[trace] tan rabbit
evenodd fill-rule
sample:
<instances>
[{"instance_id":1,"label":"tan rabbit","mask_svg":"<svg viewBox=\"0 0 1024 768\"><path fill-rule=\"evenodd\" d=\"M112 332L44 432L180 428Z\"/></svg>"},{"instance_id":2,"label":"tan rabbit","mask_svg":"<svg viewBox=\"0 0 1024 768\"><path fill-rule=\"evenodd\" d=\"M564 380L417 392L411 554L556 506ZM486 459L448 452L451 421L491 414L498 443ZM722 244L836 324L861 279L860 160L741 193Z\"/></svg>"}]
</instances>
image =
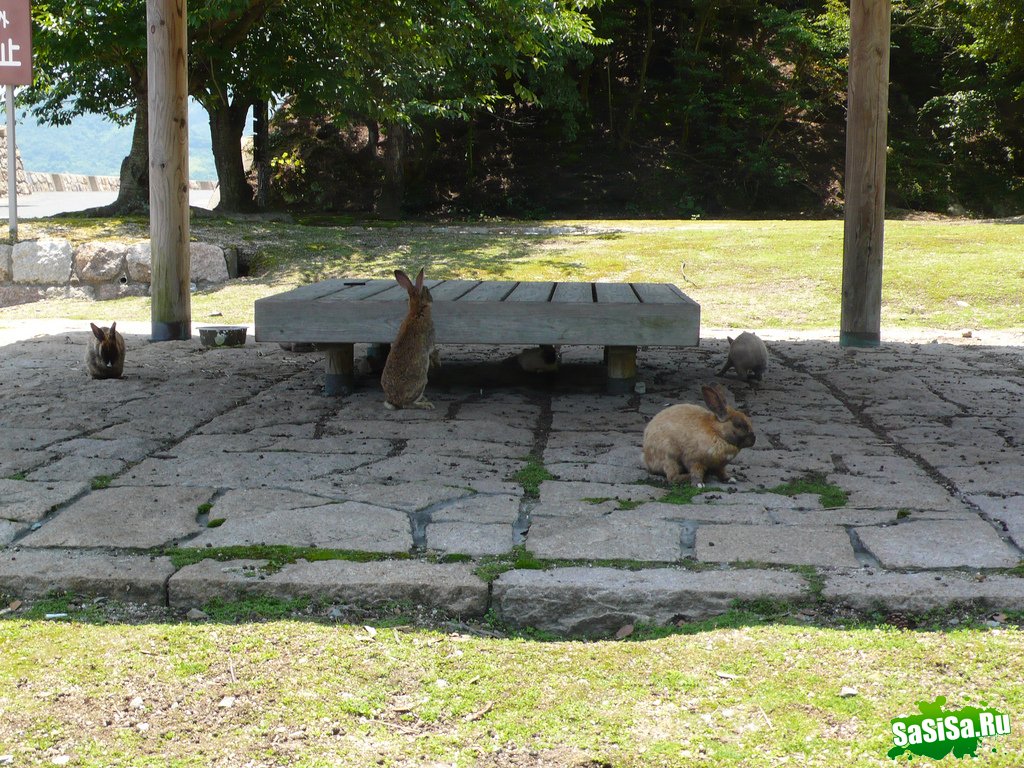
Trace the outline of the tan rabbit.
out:
<instances>
[{"instance_id":1,"label":"tan rabbit","mask_svg":"<svg viewBox=\"0 0 1024 768\"><path fill-rule=\"evenodd\" d=\"M740 379L761 381L768 364L768 353L765 344L756 334L748 332L742 332L735 340L727 336L730 347L729 353L726 363L716 375L723 376L730 367L735 368L737 375Z\"/></svg>"},{"instance_id":2,"label":"tan rabbit","mask_svg":"<svg viewBox=\"0 0 1024 768\"><path fill-rule=\"evenodd\" d=\"M407 408L433 409L433 405L426 398L424 393L428 377L428 369L433 361L436 365L435 342L435 331L431 314L432 298L428 288L423 285L424 272L421 268L414 284L402 270L395 270L396 281L407 290L409 295L409 309L391 346L381 377L381 385L385 395L385 406L390 409Z\"/></svg>"},{"instance_id":3,"label":"tan rabbit","mask_svg":"<svg viewBox=\"0 0 1024 768\"><path fill-rule=\"evenodd\" d=\"M702 386L702 394L708 408L695 404L681 404L668 407L655 415L645 429L643 437L643 456L645 465L650 472L664 475L670 483L689 475L689 482L696 487L703 487L705 475L709 472L722 481L736 482L727 473L726 464L734 458L740 450L754 445L755 437L751 422L747 415L729 406L725 390L718 384Z\"/></svg>"},{"instance_id":4,"label":"tan rabbit","mask_svg":"<svg viewBox=\"0 0 1024 768\"><path fill-rule=\"evenodd\" d=\"M116 321L108 328L102 328L90 322L93 337L89 341L86 356L86 363L89 374L95 379L118 378L122 376L125 357L125 345L123 337L116 329Z\"/></svg>"}]
</instances>

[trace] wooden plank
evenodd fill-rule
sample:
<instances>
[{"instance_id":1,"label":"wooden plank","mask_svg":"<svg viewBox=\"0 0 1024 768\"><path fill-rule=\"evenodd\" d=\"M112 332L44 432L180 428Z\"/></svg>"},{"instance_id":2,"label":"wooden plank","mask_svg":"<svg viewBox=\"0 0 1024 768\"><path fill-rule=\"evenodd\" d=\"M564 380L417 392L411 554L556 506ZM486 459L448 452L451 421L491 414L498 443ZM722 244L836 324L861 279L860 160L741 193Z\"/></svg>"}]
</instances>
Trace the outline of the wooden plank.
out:
<instances>
[{"instance_id":1,"label":"wooden plank","mask_svg":"<svg viewBox=\"0 0 1024 768\"><path fill-rule=\"evenodd\" d=\"M188 139L187 24L185 3L178 0L146 0L148 103L149 189L152 264L151 285L152 341L191 339L190 228L188 193Z\"/></svg>"},{"instance_id":2,"label":"wooden plank","mask_svg":"<svg viewBox=\"0 0 1024 768\"><path fill-rule=\"evenodd\" d=\"M633 283L632 287L634 292L639 298L642 303L655 304L678 304L691 300L679 291L674 285L667 284Z\"/></svg>"},{"instance_id":3,"label":"wooden plank","mask_svg":"<svg viewBox=\"0 0 1024 768\"><path fill-rule=\"evenodd\" d=\"M559 282L556 285L551 301L555 303L589 303L594 301L594 294L592 284L588 282Z\"/></svg>"},{"instance_id":4,"label":"wooden plank","mask_svg":"<svg viewBox=\"0 0 1024 768\"><path fill-rule=\"evenodd\" d=\"M479 285L480 281L470 280L448 280L430 288L431 294L434 302L453 301L457 300L474 288Z\"/></svg>"},{"instance_id":5,"label":"wooden plank","mask_svg":"<svg viewBox=\"0 0 1024 768\"><path fill-rule=\"evenodd\" d=\"M354 287L365 285L366 281L353 280L349 278L336 278L300 286L285 293L270 297L265 297L281 301L296 301L313 300L346 290L350 290Z\"/></svg>"},{"instance_id":6,"label":"wooden plank","mask_svg":"<svg viewBox=\"0 0 1024 768\"><path fill-rule=\"evenodd\" d=\"M519 284L514 281L483 281L478 284L476 288L460 298L459 301L464 302L486 302L491 301L498 302L503 301L508 294Z\"/></svg>"},{"instance_id":7,"label":"wooden plank","mask_svg":"<svg viewBox=\"0 0 1024 768\"><path fill-rule=\"evenodd\" d=\"M393 301L399 299L403 299L408 300L408 294L407 290L396 282L392 282L391 286L377 294L374 294L374 298L383 301ZM432 292L434 287L442 282L439 280L428 280L423 282Z\"/></svg>"},{"instance_id":8,"label":"wooden plank","mask_svg":"<svg viewBox=\"0 0 1024 768\"><path fill-rule=\"evenodd\" d=\"M886 158L891 12L891 0L851 0L851 13L846 164L844 183L845 210L840 342L844 346L879 346L880 340L882 273L886 171Z\"/></svg>"},{"instance_id":9,"label":"wooden plank","mask_svg":"<svg viewBox=\"0 0 1024 768\"><path fill-rule=\"evenodd\" d=\"M505 299L503 303L516 302L530 302L545 303L549 301L554 289L554 284L549 282L520 282L512 292Z\"/></svg>"},{"instance_id":10,"label":"wooden plank","mask_svg":"<svg viewBox=\"0 0 1024 768\"><path fill-rule=\"evenodd\" d=\"M435 301L433 315L438 343L525 344L595 344L607 346L641 346L650 345L691 346L699 343L700 306L689 299L672 303L641 303L629 286L623 286L633 298L633 303L612 303L499 300L516 284L507 282L491 283L483 282L455 301ZM370 290L371 286L353 287L315 301L271 301L272 297L256 301L256 341L301 341L321 343L387 343L392 341L405 314L406 301L404 292L394 294L394 300L383 301L381 292L357 301L341 299L352 291ZM534 295L545 296L548 283L526 284ZM388 285L389 281L380 281L377 287Z\"/></svg>"},{"instance_id":11,"label":"wooden plank","mask_svg":"<svg viewBox=\"0 0 1024 768\"><path fill-rule=\"evenodd\" d=\"M599 282L595 284L595 291L598 303L635 304L641 302L628 284L616 283L605 283Z\"/></svg>"}]
</instances>

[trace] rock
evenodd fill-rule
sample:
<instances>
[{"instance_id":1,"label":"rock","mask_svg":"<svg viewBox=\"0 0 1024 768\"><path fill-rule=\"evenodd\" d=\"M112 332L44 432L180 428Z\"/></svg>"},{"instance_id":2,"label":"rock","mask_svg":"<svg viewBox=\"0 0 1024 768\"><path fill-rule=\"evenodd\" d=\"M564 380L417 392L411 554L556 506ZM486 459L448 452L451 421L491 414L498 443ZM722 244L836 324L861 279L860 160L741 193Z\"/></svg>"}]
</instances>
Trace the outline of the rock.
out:
<instances>
[{"instance_id":1,"label":"rock","mask_svg":"<svg viewBox=\"0 0 1024 768\"><path fill-rule=\"evenodd\" d=\"M845 686L840 689L839 696L843 698L847 698L856 697L858 694L858 692L854 687Z\"/></svg>"},{"instance_id":2,"label":"rock","mask_svg":"<svg viewBox=\"0 0 1024 768\"><path fill-rule=\"evenodd\" d=\"M169 558L144 555L111 554L62 550L40 550L22 549L17 552L7 550L0 552L0 592L27 598L42 597L57 589L84 595L106 595L117 600L162 605L165 601L165 585L175 569Z\"/></svg>"},{"instance_id":3,"label":"rock","mask_svg":"<svg viewBox=\"0 0 1024 768\"><path fill-rule=\"evenodd\" d=\"M191 608L186 614L185 618L189 621L204 621L209 619L208 614L201 610L196 608Z\"/></svg>"},{"instance_id":4,"label":"rock","mask_svg":"<svg viewBox=\"0 0 1024 768\"><path fill-rule=\"evenodd\" d=\"M4 243L0 243L0 282L6 282L11 280L11 257L13 249L11 245Z\"/></svg>"},{"instance_id":5,"label":"rock","mask_svg":"<svg viewBox=\"0 0 1024 768\"><path fill-rule=\"evenodd\" d=\"M74 253L74 263L76 272L82 281L91 284L109 283L124 275L126 270L126 254L129 246L119 242L101 241L92 241L79 246Z\"/></svg>"},{"instance_id":6,"label":"rock","mask_svg":"<svg viewBox=\"0 0 1024 768\"><path fill-rule=\"evenodd\" d=\"M13 281L18 283L47 284L67 284L72 274L72 246L68 240L61 238L41 238L37 240L19 242L14 245L12 252L12 273Z\"/></svg>"},{"instance_id":7,"label":"rock","mask_svg":"<svg viewBox=\"0 0 1024 768\"><path fill-rule=\"evenodd\" d=\"M149 283L151 279L151 246L149 241L132 244L127 247L125 257L128 276L131 281L143 283Z\"/></svg>"},{"instance_id":8,"label":"rock","mask_svg":"<svg viewBox=\"0 0 1024 768\"><path fill-rule=\"evenodd\" d=\"M266 561L246 560L223 562L208 559L179 570L168 582L170 607L201 604L216 598L231 600L258 595L287 599L314 596L320 600L363 606L374 606L402 601L438 608L451 615L480 616L487 610L488 585L474 575L470 564L437 564L411 560L390 560L362 563L340 560L309 562L301 560L263 578L253 577Z\"/></svg>"},{"instance_id":9,"label":"rock","mask_svg":"<svg viewBox=\"0 0 1024 768\"><path fill-rule=\"evenodd\" d=\"M229 277L224 251L218 246L205 243L190 243L190 273L192 280L197 283L218 283L227 281Z\"/></svg>"},{"instance_id":10,"label":"rock","mask_svg":"<svg viewBox=\"0 0 1024 768\"><path fill-rule=\"evenodd\" d=\"M665 568L630 571L604 567L569 567L544 570L515 570L504 573L493 584L493 609L502 620L516 627L532 627L562 634L609 635L624 625L638 623L663 625L680 620L699 620L727 612L735 600L762 598L781 601L796 601L805 596L803 580L796 573L758 569L693 571Z\"/></svg>"}]
</instances>

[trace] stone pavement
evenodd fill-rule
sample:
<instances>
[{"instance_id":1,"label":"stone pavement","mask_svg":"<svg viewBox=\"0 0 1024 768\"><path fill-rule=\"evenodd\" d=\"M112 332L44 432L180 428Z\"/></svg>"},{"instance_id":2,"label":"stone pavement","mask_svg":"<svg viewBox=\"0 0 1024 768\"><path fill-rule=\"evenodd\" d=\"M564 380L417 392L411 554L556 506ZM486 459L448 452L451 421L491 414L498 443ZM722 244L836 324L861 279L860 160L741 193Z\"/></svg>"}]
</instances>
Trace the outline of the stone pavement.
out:
<instances>
[{"instance_id":1,"label":"stone pavement","mask_svg":"<svg viewBox=\"0 0 1024 768\"><path fill-rule=\"evenodd\" d=\"M772 361L763 385L723 382L754 422L759 441L733 461L736 486L709 489L686 504L670 503L664 483L651 483L640 459L641 433L650 417L669 403L699 400L699 384L711 380L725 357L725 333L705 330L701 348L641 350L638 361L645 394L603 395L599 348L567 348L558 379L527 378L503 362L513 348L444 348L442 369L428 390L437 410L388 412L374 378L348 398L322 397L322 354L297 354L251 341L240 349L205 349L197 341L148 343L149 325L124 323L128 348L124 380L92 381L83 370L87 323L41 322L0 327L0 594L31 598L61 589L188 610L215 598L304 596L342 605L410 601L468 618L490 612L510 624L570 633L603 633L628 623L702 618L726 610L734 599L821 600L862 610L924 611L960 602L1000 610L1024 610L1024 578L1008 571L1024 559L1024 338L1019 334L984 334L975 339L921 332L887 339L880 349L843 349L822 334L765 333ZM378 560L302 558L273 568L250 547L262 545L375 553ZM521 546L551 568L506 570L489 584L476 573L479 565ZM784 496L770 489L814 474L847 493L846 503L828 509L817 492ZM533 455L549 474L534 497L516 477ZM234 557L176 566L169 551L200 548L223 555Z\"/></svg>"}]
</instances>

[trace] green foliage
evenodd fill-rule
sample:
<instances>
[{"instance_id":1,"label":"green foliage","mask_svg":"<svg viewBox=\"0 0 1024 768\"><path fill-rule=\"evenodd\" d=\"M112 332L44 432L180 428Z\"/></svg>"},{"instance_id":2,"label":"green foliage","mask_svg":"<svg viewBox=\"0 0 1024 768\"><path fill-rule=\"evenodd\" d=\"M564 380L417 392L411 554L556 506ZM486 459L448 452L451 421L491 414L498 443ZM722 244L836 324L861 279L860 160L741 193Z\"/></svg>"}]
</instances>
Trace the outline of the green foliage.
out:
<instances>
[{"instance_id":1,"label":"green foliage","mask_svg":"<svg viewBox=\"0 0 1024 768\"><path fill-rule=\"evenodd\" d=\"M99 490L109 488L112 481L112 477L107 475L93 477L90 483L91 490Z\"/></svg>"},{"instance_id":2,"label":"green foliage","mask_svg":"<svg viewBox=\"0 0 1024 768\"><path fill-rule=\"evenodd\" d=\"M310 600L306 598L283 599L270 596L255 596L243 600L229 601L218 598L203 604L202 609L213 621L234 623L238 622L271 621L285 619L303 611L309 606Z\"/></svg>"},{"instance_id":3,"label":"green foliage","mask_svg":"<svg viewBox=\"0 0 1024 768\"><path fill-rule=\"evenodd\" d=\"M514 474L512 479L521 484L524 490L525 496L529 498L539 498L539 489L542 482L555 478L544 466L542 459L532 454L522 458L525 463L524 467Z\"/></svg>"},{"instance_id":4,"label":"green foliage","mask_svg":"<svg viewBox=\"0 0 1024 768\"><path fill-rule=\"evenodd\" d=\"M803 478L780 484L767 490L770 492L787 496L795 496L801 494L818 494L823 508L835 508L844 506L848 500L848 495L843 489L836 485L828 483L823 476L817 473L811 473Z\"/></svg>"}]
</instances>

